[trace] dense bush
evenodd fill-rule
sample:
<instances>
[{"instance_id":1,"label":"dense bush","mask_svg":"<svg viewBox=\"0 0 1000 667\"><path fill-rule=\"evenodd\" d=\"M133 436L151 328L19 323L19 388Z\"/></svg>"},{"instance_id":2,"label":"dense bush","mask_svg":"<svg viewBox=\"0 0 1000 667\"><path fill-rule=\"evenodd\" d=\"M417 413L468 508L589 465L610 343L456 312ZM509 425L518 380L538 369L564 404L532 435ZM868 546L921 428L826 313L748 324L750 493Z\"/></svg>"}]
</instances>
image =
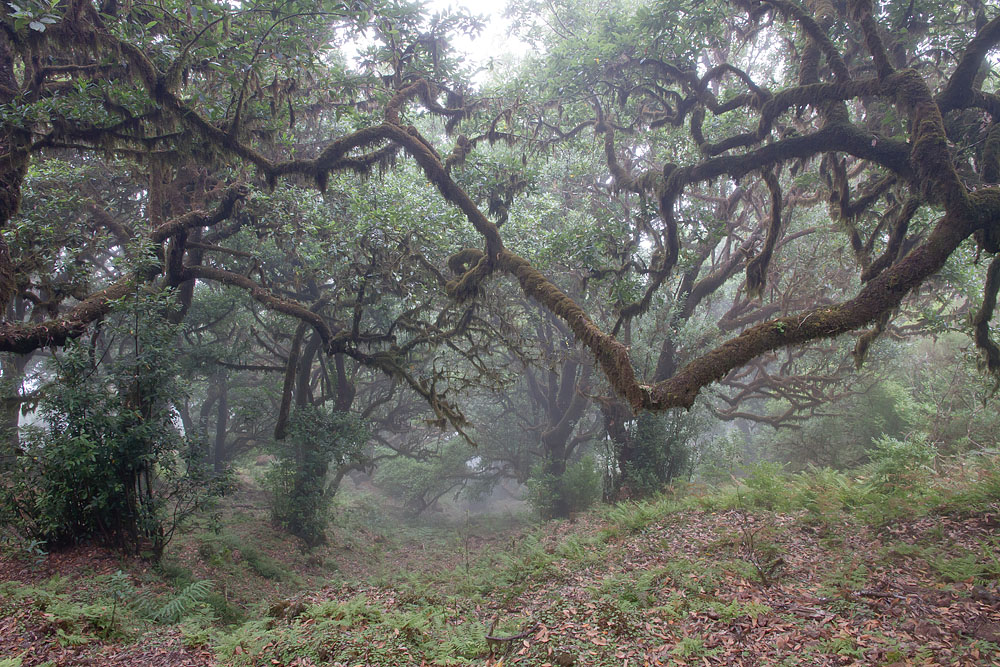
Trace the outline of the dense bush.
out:
<instances>
[{"instance_id":1,"label":"dense bush","mask_svg":"<svg viewBox=\"0 0 1000 667\"><path fill-rule=\"evenodd\" d=\"M615 455L617 467L606 481L610 488L605 490L607 496L614 499L639 498L661 491L672 480L687 473L692 463L692 442L704 428L704 417L698 412L673 411L665 414L644 413L634 420L626 443L619 445Z\"/></svg>"},{"instance_id":2,"label":"dense bush","mask_svg":"<svg viewBox=\"0 0 1000 667\"><path fill-rule=\"evenodd\" d=\"M743 432L737 429L725 432L705 442L693 452L691 465L698 479L711 484L720 484L729 482L743 467L746 456L747 440Z\"/></svg>"},{"instance_id":3,"label":"dense bush","mask_svg":"<svg viewBox=\"0 0 1000 667\"><path fill-rule=\"evenodd\" d=\"M460 438L453 438L436 447L429 449L421 459L401 456L390 456L378 464L374 477L375 484L381 489L403 502L408 511L414 515L418 515L430 508L441 498L450 492L460 494L467 484L475 480L477 470L469 465L472 452L467 442Z\"/></svg>"},{"instance_id":4,"label":"dense bush","mask_svg":"<svg viewBox=\"0 0 1000 667\"><path fill-rule=\"evenodd\" d=\"M158 559L179 520L202 505L217 487L202 460L202 448L189 441L175 428L173 402L181 396L171 347L177 331L162 315L167 304L161 299L137 298L122 304L93 343L74 343L50 361L55 377L44 387L36 415L36 425L22 429L20 450L14 458L14 472L0 487L0 511L20 534L56 547L91 539L130 554L144 553Z\"/></svg>"},{"instance_id":5,"label":"dense bush","mask_svg":"<svg viewBox=\"0 0 1000 667\"><path fill-rule=\"evenodd\" d=\"M853 396L831 409L832 415L811 419L799 428L776 432L771 456L777 460L789 462L793 469L804 469L811 465L843 470L857 467L867 461L874 443L881 437L902 438L920 422L919 412L908 388L896 380L888 379L875 384L865 392Z\"/></svg>"},{"instance_id":6,"label":"dense bush","mask_svg":"<svg viewBox=\"0 0 1000 667\"><path fill-rule=\"evenodd\" d=\"M542 463L535 467L527 483L528 490L527 501L544 519L565 517L588 508L601 497L601 476L597 469L594 458L588 455L575 462L569 463L562 475L556 475L545 471Z\"/></svg>"},{"instance_id":7,"label":"dense bush","mask_svg":"<svg viewBox=\"0 0 1000 667\"><path fill-rule=\"evenodd\" d=\"M361 459L363 446L368 438L367 428L357 416L346 412L332 412L313 406L304 406L296 409L289 418L287 437L275 443L278 462L270 473L268 482L272 492L272 516L275 521L310 547L325 543L326 511L330 496L327 492L327 473L331 464L338 466Z\"/></svg>"},{"instance_id":8,"label":"dense bush","mask_svg":"<svg viewBox=\"0 0 1000 667\"><path fill-rule=\"evenodd\" d=\"M871 455L871 462L868 466L871 470L872 483L877 489L889 492L912 487L925 482L937 452L933 445L928 443L924 435L912 435L902 439L884 436L875 440Z\"/></svg>"},{"instance_id":9,"label":"dense bush","mask_svg":"<svg viewBox=\"0 0 1000 667\"><path fill-rule=\"evenodd\" d=\"M759 461L745 467L745 476L742 480L747 489L747 501L752 505L769 509L778 509L782 507L788 494L787 481L782 465L776 463L764 461Z\"/></svg>"}]
</instances>

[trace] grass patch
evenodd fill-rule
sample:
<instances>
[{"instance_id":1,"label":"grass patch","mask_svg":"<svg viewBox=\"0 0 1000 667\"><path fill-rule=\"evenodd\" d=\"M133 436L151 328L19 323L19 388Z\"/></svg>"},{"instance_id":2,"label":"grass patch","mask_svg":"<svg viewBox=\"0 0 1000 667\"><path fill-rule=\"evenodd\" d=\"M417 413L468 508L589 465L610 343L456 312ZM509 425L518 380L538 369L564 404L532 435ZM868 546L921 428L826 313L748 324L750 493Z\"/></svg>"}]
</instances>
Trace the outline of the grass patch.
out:
<instances>
[{"instance_id":1,"label":"grass patch","mask_svg":"<svg viewBox=\"0 0 1000 667\"><path fill-rule=\"evenodd\" d=\"M673 655L684 660L689 660L712 656L719 653L720 649L716 648L712 649L708 649L705 645L704 639L697 637L684 637L678 641L671 651Z\"/></svg>"},{"instance_id":2,"label":"grass patch","mask_svg":"<svg viewBox=\"0 0 1000 667\"><path fill-rule=\"evenodd\" d=\"M990 540L980 540L978 552L964 550L962 554L953 557L945 556L930 559L929 562L933 569L947 582L974 581L981 584L1000 579L1000 558L997 554L1000 550L1000 538L995 537Z\"/></svg>"},{"instance_id":3,"label":"grass patch","mask_svg":"<svg viewBox=\"0 0 1000 667\"><path fill-rule=\"evenodd\" d=\"M131 641L140 633L175 627L185 646L213 649L220 665L315 664L375 665L481 665L490 652L485 637L497 617L496 635L515 635L539 624L554 630L551 642L536 641L535 629L525 640L524 664L554 663L563 650L575 656L579 664L622 665L621 648L656 637L665 659L697 664L721 651L711 635L693 628L746 628L751 638L756 619L782 609L784 590L803 584L818 600L789 617L804 631L820 613L858 619L879 618L879 603L858 593L885 580L884 570L912 569L923 587L934 588L948 582L971 582L992 590L1000 576L1000 538L981 540L953 520L900 523L889 543L880 529L891 517L996 512L1000 485L993 458L965 464L965 475L929 478L925 490L908 483L910 478L884 476L879 484L863 472L857 477L822 468L789 475L776 466L756 466L745 481L716 490L690 486L643 501L599 510L575 524L551 523L525 531L520 520L474 519L448 523L440 518L407 526L383 514L369 527L356 517L344 517L334 524L358 530L350 550L339 544L304 555L296 550L280 563L281 541L258 524L229 525L227 531L190 535L182 554L197 554L196 561L165 560L157 574L134 580L85 574L78 581L57 577L33 585L0 585L0 608L14 611L27 607L51 620L51 637L64 645ZM826 636L812 633L800 649L817 660L886 663L889 657L916 660L912 640L897 644L878 634ZM295 588L321 581L314 568L335 557L352 583L337 582L317 594L297 594ZM236 590L244 601L264 586L278 599L253 605L247 616L226 600ZM765 586L758 567L787 559L780 576L791 579L789 586ZM989 643L968 636L954 650L987 652ZM352 560L373 562L362 577L352 570ZM802 554L824 559L822 569L802 559ZM969 586L947 586L962 600ZM705 508L728 511L722 516L704 513ZM252 530L265 536L255 547ZM864 541L877 535L869 554ZM396 569L377 567L379 558ZM399 552L408 568L392 557ZM808 581L794 578L808 571Z\"/></svg>"}]
</instances>

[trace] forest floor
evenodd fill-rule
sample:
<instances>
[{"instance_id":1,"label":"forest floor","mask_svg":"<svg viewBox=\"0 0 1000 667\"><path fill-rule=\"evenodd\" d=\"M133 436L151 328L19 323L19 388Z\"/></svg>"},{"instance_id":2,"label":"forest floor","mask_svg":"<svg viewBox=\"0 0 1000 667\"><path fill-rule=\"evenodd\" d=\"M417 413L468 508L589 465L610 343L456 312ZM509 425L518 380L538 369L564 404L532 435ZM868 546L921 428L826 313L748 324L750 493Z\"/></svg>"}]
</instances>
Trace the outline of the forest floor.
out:
<instances>
[{"instance_id":1,"label":"forest floor","mask_svg":"<svg viewBox=\"0 0 1000 667\"><path fill-rule=\"evenodd\" d=\"M649 501L598 509L567 521L535 523L520 515L404 521L369 494L356 494L338 502L329 545L306 553L268 524L265 500L248 480L221 517L175 539L164 563L157 568L89 547L51 554L8 542L0 556L0 666L73 665L197 666L518 665L544 666L751 665L1000 665L1000 462L994 459L950 468L936 477L877 485L825 470L784 477L760 470L737 486L721 489L689 486Z\"/></svg>"}]
</instances>

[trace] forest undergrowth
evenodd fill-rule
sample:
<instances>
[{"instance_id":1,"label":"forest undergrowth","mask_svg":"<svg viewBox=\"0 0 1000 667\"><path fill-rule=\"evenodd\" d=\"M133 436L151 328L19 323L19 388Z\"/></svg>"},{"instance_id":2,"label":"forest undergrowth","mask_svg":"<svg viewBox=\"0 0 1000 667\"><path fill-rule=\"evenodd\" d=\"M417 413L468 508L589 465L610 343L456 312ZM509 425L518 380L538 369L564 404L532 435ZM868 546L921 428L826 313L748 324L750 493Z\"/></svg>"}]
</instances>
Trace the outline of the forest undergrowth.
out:
<instances>
[{"instance_id":1,"label":"forest undergrowth","mask_svg":"<svg viewBox=\"0 0 1000 667\"><path fill-rule=\"evenodd\" d=\"M904 473L868 468L851 475L819 468L791 475L764 463L725 486L678 485L651 500L602 508L566 521L535 523L525 516L444 517L411 522L388 511L373 495L355 492L338 501L328 546L305 551L268 524L266 503L248 479L223 515L176 539L159 568L86 546L49 555L40 545L6 540L0 558L0 667L83 665L243 666L382 665L850 665L1000 665L1000 459L980 456Z\"/></svg>"}]
</instances>

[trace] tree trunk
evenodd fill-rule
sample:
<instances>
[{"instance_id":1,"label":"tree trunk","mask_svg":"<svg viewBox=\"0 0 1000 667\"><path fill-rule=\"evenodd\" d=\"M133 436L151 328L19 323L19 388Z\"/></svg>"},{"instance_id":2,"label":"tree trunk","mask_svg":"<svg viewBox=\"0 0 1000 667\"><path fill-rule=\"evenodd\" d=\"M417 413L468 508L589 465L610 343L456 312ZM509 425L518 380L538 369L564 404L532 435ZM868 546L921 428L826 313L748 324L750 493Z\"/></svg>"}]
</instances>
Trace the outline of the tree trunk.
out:
<instances>
[{"instance_id":1,"label":"tree trunk","mask_svg":"<svg viewBox=\"0 0 1000 667\"><path fill-rule=\"evenodd\" d=\"M228 431L229 415L228 390L228 380L225 371L219 371L218 376L218 386L217 413L213 452L213 469L216 475L222 474L229 462L229 451L226 445Z\"/></svg>"}]
</instances>

